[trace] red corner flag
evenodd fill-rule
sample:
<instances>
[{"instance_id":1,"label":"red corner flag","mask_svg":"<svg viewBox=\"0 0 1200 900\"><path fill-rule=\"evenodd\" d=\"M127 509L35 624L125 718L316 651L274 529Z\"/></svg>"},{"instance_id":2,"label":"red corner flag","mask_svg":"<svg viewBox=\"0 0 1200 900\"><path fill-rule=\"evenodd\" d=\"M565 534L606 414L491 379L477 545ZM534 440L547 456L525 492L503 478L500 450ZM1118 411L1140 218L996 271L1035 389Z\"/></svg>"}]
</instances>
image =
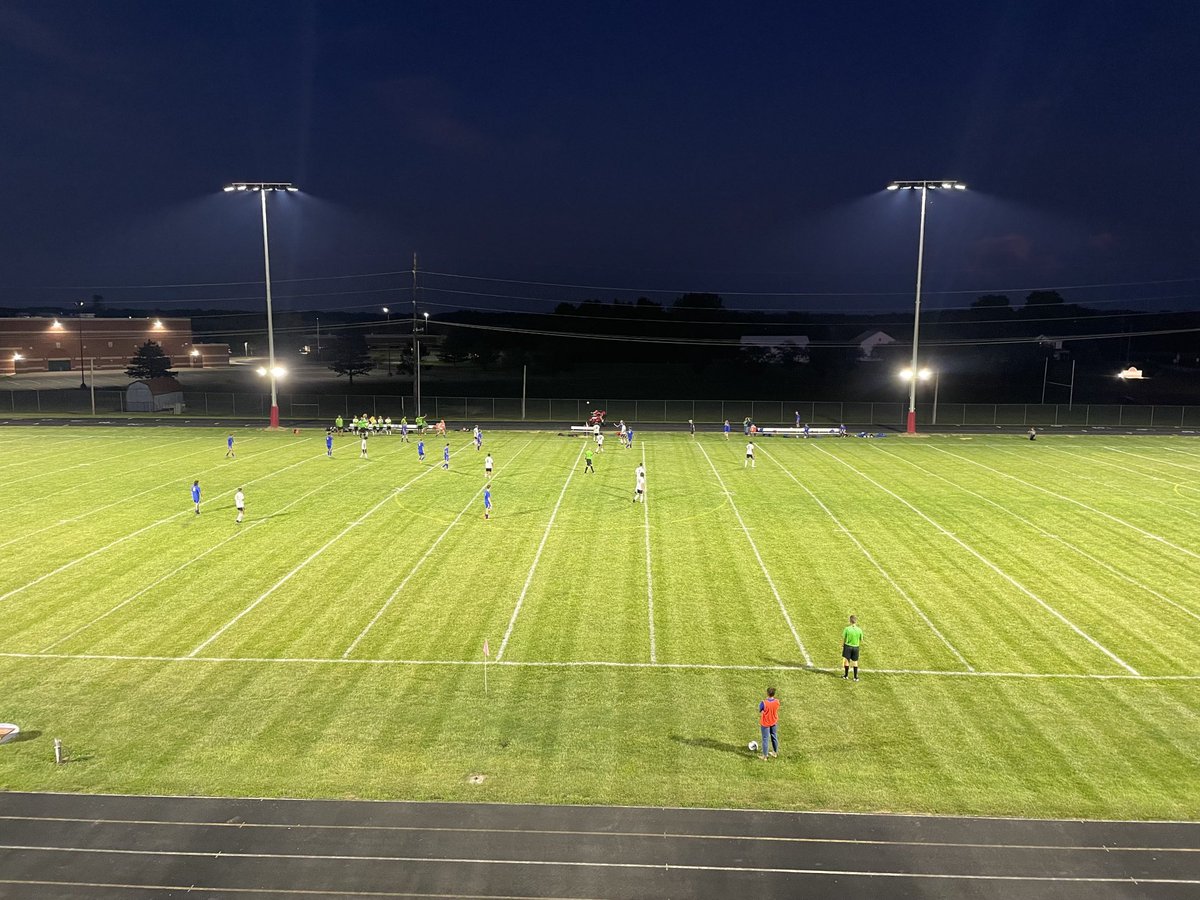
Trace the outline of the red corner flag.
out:
<instances>
[{"instance_id":1,"label":"red corner flag","mask_svg":"<svg viewBox=\"0 0 1200 900\"><path fill-rule=\"evenodd\" d=\"M483 645L483 653L484 657L490 657L490 652L488 640L485 638Z\"/></svg>"}]
</instances>

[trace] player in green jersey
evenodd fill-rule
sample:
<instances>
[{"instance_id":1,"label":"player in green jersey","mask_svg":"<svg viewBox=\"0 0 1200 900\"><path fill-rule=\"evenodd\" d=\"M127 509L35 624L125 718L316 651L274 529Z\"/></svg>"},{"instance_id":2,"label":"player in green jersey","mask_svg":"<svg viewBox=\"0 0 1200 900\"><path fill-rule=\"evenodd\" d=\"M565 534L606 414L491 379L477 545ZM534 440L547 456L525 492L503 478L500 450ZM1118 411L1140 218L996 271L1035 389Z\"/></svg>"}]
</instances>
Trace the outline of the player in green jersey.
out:
<instances>
[{"instance_id":1,"label":"player in green jersey","mask_svg":"<svg viewBox=\"0 0 1200 900\"><path fill-rule=\"evenodd\" d=\"M849 625L843 630L842 641L843 645L842 652L844 670L843 679L848 678L852 664L854 673L853 680L858 681L860 647L863 636L863 631L857 624L856 616L852 615L849 618Z\"/></svg>"}]
</instances>

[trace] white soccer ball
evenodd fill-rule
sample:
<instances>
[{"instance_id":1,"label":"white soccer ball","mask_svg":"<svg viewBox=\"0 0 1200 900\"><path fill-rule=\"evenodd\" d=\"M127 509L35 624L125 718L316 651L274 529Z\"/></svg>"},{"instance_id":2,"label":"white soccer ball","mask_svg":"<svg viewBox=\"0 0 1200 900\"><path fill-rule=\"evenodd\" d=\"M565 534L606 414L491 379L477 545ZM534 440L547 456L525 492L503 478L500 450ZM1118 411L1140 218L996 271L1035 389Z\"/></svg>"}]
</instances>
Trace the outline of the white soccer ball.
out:
<instances>
[{"instance_id":1,"label":"white soccer ball","mask_svg":"<svg viewBox=\"0 0 1200 900\"><path fill-rule=\"evenodd\" d=\"M753 752L758 750L758 745L756 741L750 741L748 744L748 749Z\"/></svg>"}]
</instances>

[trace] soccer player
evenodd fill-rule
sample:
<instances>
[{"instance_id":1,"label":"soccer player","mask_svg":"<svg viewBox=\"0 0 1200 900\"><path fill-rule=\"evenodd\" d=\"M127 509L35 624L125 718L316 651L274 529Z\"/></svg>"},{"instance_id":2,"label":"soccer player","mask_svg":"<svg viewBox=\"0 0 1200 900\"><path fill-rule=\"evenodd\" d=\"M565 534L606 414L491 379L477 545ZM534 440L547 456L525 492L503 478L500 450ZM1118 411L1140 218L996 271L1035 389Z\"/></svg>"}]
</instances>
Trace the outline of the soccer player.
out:
<instances>
[{"instance_id":1,"label":"soccer player","mask_svg":"<svg viewBox=\"0 0 1200 900\"><path fill-rule=\"evenodd\" d=\"M644 502L645 498L646 480L646 473L643 465L639 464L635 473L635 487L634 502Z\"/></svg>"},{"instance_id":2,"label":"soccer player","mask_svg":"<svg viewBox=\"0 0 1200 900\"><path fill-rule=\"evenodd\" d=\"M801 418L800 414L797 409L795 412L795 427L801 427Z\"/></svg>"},{"instance_id":3,"label":"soccer player","mask_svg":"<svg viewBox=\"0 0 1200 900\"><path fill-rule=\"evenodd\" d=\"M408 425L407 418L405 415L400 422L400 431L402 442L408 443Z\"/></svg>"},{"instance_id":4,"label":"soccer player","mask_svg":"<svg viewBox=\"0 0 1200 900\"><path fill-rule=\"evenodd\" d=\"M688 420L689 431L692 437L694 437L696 432L696 428L693 419Z\"/></svg>"},{"instance_id":5,"label":"soccer player","mask_svg":"<svg viewBox=\"0 0 1200 900\"><path fill-rule=\"evenodd\" d=\"M593 426L593 436L595 440L599 443L600 438L601 434L601 427L598 421Z\"/></svg>"},{"instance_id":6,"label":"soccer player","mask_svg":"<svg viewBox=\"0 0 1200 900\"><path fill-rule=\"evenodd\" d=\"M245 509L245 498L243 490L240 486L235 493L234 498L235 508L237 512L236 523L239 524L243 521Z\"/></svg>"},{"instance_id":7,"label":"soccer player","mask_svg":"<svg viewBox=\"0 0 1200 900\"><path fill-rule=\"evenodd\" d=\"M493 469L493 459L489 452L485 457L485 477L489 479L492 475Z\"/></svg>"},{"instance_id":8,"label":"soccer player","mask_svg":"<svg viewBox=\"0 0 1200 900\"><path fill-rule=\"evenodd\" d=\"M730 422L727 418L724 422L723 428L724 438L727 440L730 440L731 426Z\"/></svg>"},{"instance_id":9,"label":"soccer player","mask_svg":"<svg viewBox=\"0 0 1200 900\"><path fill-rule=\"evenodd\" d=\"M847 436L847 431L846 427L844 423L839 425L838 437L843 438Z\"/></svg>"},{"instance_id":10,"label":"soccer player","mask_svg":"<svg viewBox=\"0 0 1200 900\"><path fill-rule=\"evenodd\" d=\"M602 452L605 436L601 433L595 436L596 446L596 452Z\"/></svg>"},{"instance_id":11,"label":"soccer player","mask_svg":"<svg viewBox=\"0 0 1200 900\"><path fill-rule=\"evenodd\" d=\"M425 457L424 450L424 443L423 438L419 437L417 446L418 454L419 461L423 462Z\"/></svg>"},{"instance_id":12,"label":"soccer player","mask_svg":"<svg viewBox=\"0 0 1200 900\"><path fill-rule=\"evenodd\" d=\"M361 433L360 444L360 459L368 459L368 436L365 430Z\"/></svg>"},{"instance_id":13,"label":"soccer player","mask_svg":"<svg viewBox=\"0 0 1200 900\"><path fill-rule=\"evenodd\" d=\"M767 697L759 703L762 759L765 761L768 757L776 757L778 750L778 737L777 730L779 701L775 696L775 687L767 687Z\"/></svg>"},{"instance_id":14,"label":"soccer player","mask_svg":"<svg viewBox=\"0 0 1200 900\"><path fill-rule=\"evenodd\" d=\"M843 641L842 655L844 670L843 679L848 678L851 664L854 672L853 681L858 681L860 647L863 636L863 631L857 624L856 616L852 615L849 618L849 624L843 631Z\"/></svg>"},{"instance_id":15,"label":"soccer player","mask_svg":"<svg viewBox=\"0 0 1200 900\"><path fill-rule=\"evenodd\" d=\"M744 468L748 466L755 469L754 443L751 441L746 444L746 454L744 464Z\"/></svg>"},{"instance_id":16,"label":"soccer player","mask_svg":"<svg viewBox=\"0 0 1200 900\"><path fill-rule=\"evenodd\" d=\"M473 437L477 452L481 450L482 440L482 433L480 428L476 425L473 430Z\"/></svg>"},{"instance_id":17,"label":"soccer player","mask_svg":"<svg viewBox=\"0 0 1200 900\"><path fill-rule=\"evenodd\" d=\"M450 461L450 449L448 444L445 444L443 452L443 460L442 467L445 471L449 469Z\"/></svg>"},{"instance_id":18,"label":"soccer player","mask_svg":"<svg viewBox=\"0 0 1200 900\"><path fill-rule=\"evenodd\" d=\"M201 489L198 480L194 480L191 490L191 498L195 506L195 514L200 515Z\"/></svg>"},{"instance_id":19,"label":"soccer player","mask_svg":"<svg viewBox=\"0 0 1200 900\"><path fill-rule=\"evenodd\" d=\"M234 436L230 433L227 438L227 451L224 458L236 458L236 455L234 451Z\"/></svg>"},{"instance_id":20,"label":"soccer player","mask_svg":"<svg viewBox=\"0 0 1200 900\"><path fill-rule=\"evenodd\" d=\"M331 432L327 432L325 441L327 457L332 458L333 454L333 436Z\"/></svg>"},{"instance_id":21,"label":"soccer player","mask_svg":"<svg viewBox=\"0 0 1200 900\"><path fill-rule=\"evenodd\" d=\"M489 520L492 506L490 487L490 483L485 485L483 497L484 505L484 516L485 520Z\"/></svg>"},{"instance_id":22,"label":"soccer player","mask_svg":"<svg viewBox=\"0 0 1200 900\"><path fill-rule=\"evenodd\" d=\"M626 449L632 449L633 442L634 438L634 430L632 427L628 427L626 433Z\"/></svg>"},{"instance_id":23,"label":"soccer player","mask_svg":"<svg viewBox=\"0 0 1200 900\"><path fill-rule=\"evenodd\" d=\"M1035 441L1037 437L1037 432L1036 427L1030 427L1027 433L1029 441Z\"/></svg>"},{"instance_id":24,"label":"soccer player","mask_svg":"<svg viewBox=\"0 0 1200 900\"><path fill-rule=\"evenodd\" d=\"M803 424L803 437L807 440L810 436L810 427L808 423Z\"/></svg>"},{"instance_id":25,"label":"soccer player","mask_svg":"<svg viewBox=\"0 0 1200 900\"><path fill-rule=\"evenodd\" d=\"M593 462L593 451L590 447L585 450L585 475L589 472L595 473Z\"/></svg>"}]
</instances>

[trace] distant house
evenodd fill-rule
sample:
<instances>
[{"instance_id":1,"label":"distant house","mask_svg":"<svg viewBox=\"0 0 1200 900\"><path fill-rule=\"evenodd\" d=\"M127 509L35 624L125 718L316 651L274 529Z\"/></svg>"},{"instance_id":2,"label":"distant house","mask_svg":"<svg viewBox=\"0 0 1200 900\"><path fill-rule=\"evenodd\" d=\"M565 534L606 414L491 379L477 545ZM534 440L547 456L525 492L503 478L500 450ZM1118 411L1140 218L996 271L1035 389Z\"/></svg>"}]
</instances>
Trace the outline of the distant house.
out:
<instances>
[{"instance_id":1,"label":"distant house","mask_svg":"<svg viewBox=\"0 0 1200 900\"><path fill-rule=\"evenodd\" d=\"M740 338L739 349L745 352L753 353L765 362L786 362L809 363L808 349L810 342L809 336L799 335L784 336L776 335L745 335Z\"/></svg>"},{"instance_id":2,"label":"distant house","mask_svg":"<svg viewBox=\"0 0 1200 900\"><path fill-rule=\"evenodd\" d=\"M174 378L169 376L163 376L134 382L127 388L126 399L126 407L128 411L145 411L150 412L168 410L184 405L182 385Z\"/></svg>"},{"instance_id":3,"label":"distant house","mask_svg":"<svg viewBox=\"0 0 1200 900\"><path fill-rule=\"evenodd\" d=\"M896 343L895 339L881 330L871 330L860 333L851 342L858 347L859 353L857 359L861 362L876 362L881 359L875 352L877 348Z\"/></svg>"}]
</instances>

